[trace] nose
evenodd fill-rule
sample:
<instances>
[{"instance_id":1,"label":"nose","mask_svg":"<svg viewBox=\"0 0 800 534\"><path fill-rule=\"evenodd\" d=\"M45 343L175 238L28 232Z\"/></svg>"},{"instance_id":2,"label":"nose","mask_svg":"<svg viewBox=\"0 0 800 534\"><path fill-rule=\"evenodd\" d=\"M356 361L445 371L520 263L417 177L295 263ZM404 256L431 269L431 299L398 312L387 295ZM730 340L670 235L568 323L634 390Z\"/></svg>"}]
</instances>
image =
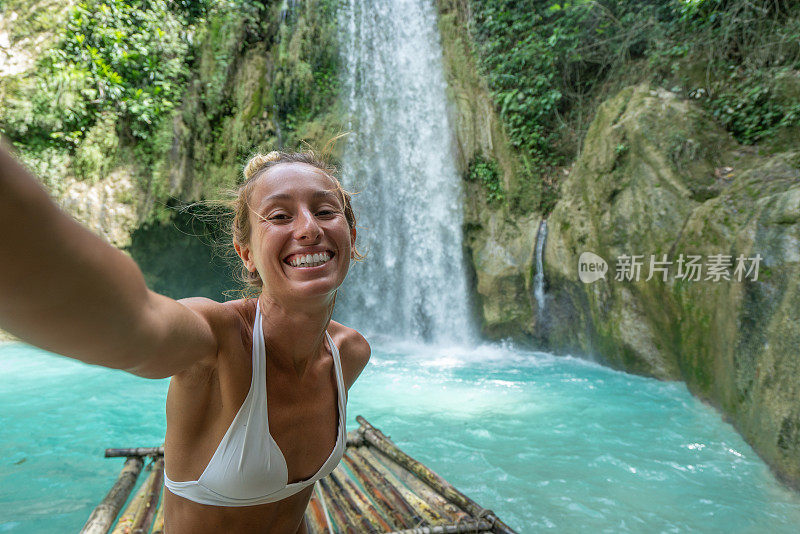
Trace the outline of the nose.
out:
<instances>
[{"instance_id":1,"label":"nose","mask_svg":"<svg viewBox=\"0 0 800 534\"><path fill-rule=\"evenodd\" d=\"M300 241L306 241L315 242L320 238L321 232L321 228L314 214L307 210L302 210L297 217L294 238Z\"/></svg>"}]
</instances>

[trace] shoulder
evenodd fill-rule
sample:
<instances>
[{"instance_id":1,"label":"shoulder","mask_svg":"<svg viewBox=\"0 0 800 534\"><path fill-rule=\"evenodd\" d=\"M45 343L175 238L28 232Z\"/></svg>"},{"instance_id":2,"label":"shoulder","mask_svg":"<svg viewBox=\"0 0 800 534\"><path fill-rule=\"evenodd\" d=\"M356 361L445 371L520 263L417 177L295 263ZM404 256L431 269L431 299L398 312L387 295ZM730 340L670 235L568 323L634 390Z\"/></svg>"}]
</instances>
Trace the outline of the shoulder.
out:
<instances>
[{"instance_id":1,"label":"shoulder","mask_svg":"<svg viewBox=\"0 0 800 534\"><path fill-rule=\"evenodd\" d=\"M205 297L191 297L178 300L179 303L188 308L204 320L211 328L217 336L221 333L225 333L232 327L236 327L241 320L247 305L246 299L225 302L221 303Z\"/></svg>"},{"instance_id":2,"label":"shoulder","mask_svg":"<svg viewBox=\"0 0 800 534\"><path fill-rule=\"evenodd\" d=\"M371 348L364 336L355 330L331 320L329 327L331 335L338 348L342 365L342 369L348 390L356 380L368 363L371 355Z\"/></svg>"},{"instance_id":3,"label":"shoulder","mask_svg":"<svg viewBox=\"0 0 800 534\"><path fill-rule=\"evenodd\" d=\"M217 349L214 355L195 361L193 365L174 375L180 381L185 380L196 381L216 374L220 356L230 353L230 348L245 342L243 335L250 330L246 327L248 314L247 300L230 301L221 303L208 298L200 297L192 297L178 300L180 304L186 307L208 325L217 344Z\"/></svg>"}]
</instances>

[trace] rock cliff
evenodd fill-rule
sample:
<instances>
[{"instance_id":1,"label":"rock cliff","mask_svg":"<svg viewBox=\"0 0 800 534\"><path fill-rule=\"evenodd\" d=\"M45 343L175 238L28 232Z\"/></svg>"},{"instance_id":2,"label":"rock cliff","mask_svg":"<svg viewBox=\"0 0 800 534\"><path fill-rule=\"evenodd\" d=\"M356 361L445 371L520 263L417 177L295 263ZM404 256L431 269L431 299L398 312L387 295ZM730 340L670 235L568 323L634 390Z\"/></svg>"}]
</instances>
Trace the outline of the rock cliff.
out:
<instances>
[{"instance_id":1,"label":"rock cliff","mask_svg":"<svg viewBox=\"0 0 800 534\"><path fill-rule=\"evenodd\" d=\"M718 408L784 481L800 489L800 174L800 156L795 132L782 132L769 147L742 146L694 104L670 92L645 85L628 87L598 107L579 154L562 185L561 197L549 217L544 263L546 290L544 313L532 296L535 239L540 216L535 209L519 210L505 202L490 202L480 184L468 180L468 167L477 155L497 161L504 191L516 189L528 177L508 142L470 48L468 1L438 0L440 25L459 165L466 178L465 247L472 266L480 316L486 336L509 337L560 353L581 354L621 370L668 380L683 380L695 395ZM592 252L607 262L605 277L591 283L580 282L577 263L582 253ZM623 267L627 256L640 265L638 279ZM538 205L537 191L529 187L530 205Z\"/></svg>"},{"instance_id":2,"label":"rock cliff","mask_svg":"<svg viewBox=\"0 0 800 534\"><path fill-rule=\"evenodd\" d=\"M481 183L467 180L465 184L464 215L464 244L471 263L478 315L481 319L484 334L494 338L523 335L532 336L535 331L535 303L532 297L532 284L536 233L541 217L533 211L505 202L489 201ZM480 76L472 53L466 28L467 11L463 2L456 0L439 0L439 29L441 34L450 108L451 122L454 126L457 165L463 176L467 177L470 164L478 158L485 158L497 162L501 190L505 192L519 192L529 180L521 163L514 153L499 120L484 80ZM527 204L537 204L539 191L526 191Z\"/></svg>"},{"instance_id":3,"label":"rock cliff","mask_svg":"<svg viewBox=\"0 0 800 534\"><path fill-rule=\"evenodd\" d=\"M586 137L584 148L562 190L562 196L551 215L545 261L549 313L541 327L551 349L589 354L612 367L659 378L684 380L692 393L718 407L783 480L800 487L800 224L800 151L767 152L739 145L694 106L668 92L643 85L626 89L600 107ZM578 271L580 254L592 251L609 263L606 277L591 283L581 283ZM642 261L638 281L625 256ZM696 257L700 272L688 268L690 258Z\"/></svg>"}]
</instances>

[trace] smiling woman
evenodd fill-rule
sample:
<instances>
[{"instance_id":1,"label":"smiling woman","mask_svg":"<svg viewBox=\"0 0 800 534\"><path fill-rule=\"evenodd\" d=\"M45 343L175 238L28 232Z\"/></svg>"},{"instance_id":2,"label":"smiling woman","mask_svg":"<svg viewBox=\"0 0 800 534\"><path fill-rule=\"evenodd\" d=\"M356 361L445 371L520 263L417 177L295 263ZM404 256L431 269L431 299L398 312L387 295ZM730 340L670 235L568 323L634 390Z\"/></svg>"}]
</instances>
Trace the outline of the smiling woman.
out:
<instances>
[{"instance_id":1,"label":"smiling woman","mask_svg":"<svg viewBox=\"0 0 800 534\"><path fill-rule=\"evenodd\" d=\"M360 257L355 248L355 220L348 193L342 189L332 167L311 152L293 153L275 152L254 157L245 168L245 179L236 196L232 243L242 261L244 279L259 291L256 297L221 303L200 297L176 301L148 290L136 263L60 212L37 182L4 151L0 148L0 254L8 260L0 263L0 325L29 343L89 363L120 369L149 378L172 377L166 403L167 427L165 442L165 527L168 534L214 532L306 532L303 516L316 481L333 471L344 453L347 392L368 361L371 347L358 332L331 320L337 290L345 280L352 260Z\"/></svg>"},{"instance_id":2,"label":"smiling woman","mask_svg":"<svg viewBox=\"0 0 800 534\"><path fill-rule=\"evenodd\" d=\"M279 166L284 167L282 174L280 168L276 170L279 179L285 173L287 164L300 164L291 166L296 172L316 174L318 178L322 178L322 184L311 191L312 199L317 202L321 217L327 217L342 213L353 236L351 246L351 258L358 261L364 257L355 248L354 239L356 224L356 219L351 203L351 196L341 185L335 176L337 169L322 157L316 155L313 151L297 152L283 152L273 151L266 155L258 154L252 157L244 167L245 182L238 188L231 206L234 212L232 227L233 241L235 245L249 242L251 230L254 226L250 218L254 214L263 222L272 217L277 225L281 219L289 223L290 215L288 211L280 212L280 208L291 202L293 198L289 192L276 190L265 196L263 191L254 192L261 176L273 167ZM260 288L264 284L257 271L250 269L245 263L242 270L242 279L246 284ZM323 153L328 153L327 146ZM338 136L330 141L335 142ZM307 254L316 252L309 250Z\"/></svg>"}]
</instances>

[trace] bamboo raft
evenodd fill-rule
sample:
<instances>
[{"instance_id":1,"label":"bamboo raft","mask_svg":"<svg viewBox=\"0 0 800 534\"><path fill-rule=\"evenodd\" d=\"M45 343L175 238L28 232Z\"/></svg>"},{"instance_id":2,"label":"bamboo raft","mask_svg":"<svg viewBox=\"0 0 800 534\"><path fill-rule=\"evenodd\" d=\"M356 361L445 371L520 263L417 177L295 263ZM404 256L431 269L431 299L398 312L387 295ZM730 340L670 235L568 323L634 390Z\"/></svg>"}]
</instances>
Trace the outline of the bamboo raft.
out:
<instances>
[{"instance_id":1,"label":"bamboo raft","mask_svg":"<svg viewBox=\"0 0 800 534\"><path fill-rule=\"evenodd\" d=\"M359 428L349 433L344 457L332 473L317 483L305 513L309 534L359 534L364 533L421 534L489 533L517 534L491 511L480 506L427 467L404 453L387 436L358 415ZM80 534L163 534L163 507L161 503L164 464L163 447L144 448L106 449L105 457L125 457L126 461L115 483L101 503L94 509ZM149 473L124 511L119 514L143 470Z\"/></svg>"}]
</instances>

